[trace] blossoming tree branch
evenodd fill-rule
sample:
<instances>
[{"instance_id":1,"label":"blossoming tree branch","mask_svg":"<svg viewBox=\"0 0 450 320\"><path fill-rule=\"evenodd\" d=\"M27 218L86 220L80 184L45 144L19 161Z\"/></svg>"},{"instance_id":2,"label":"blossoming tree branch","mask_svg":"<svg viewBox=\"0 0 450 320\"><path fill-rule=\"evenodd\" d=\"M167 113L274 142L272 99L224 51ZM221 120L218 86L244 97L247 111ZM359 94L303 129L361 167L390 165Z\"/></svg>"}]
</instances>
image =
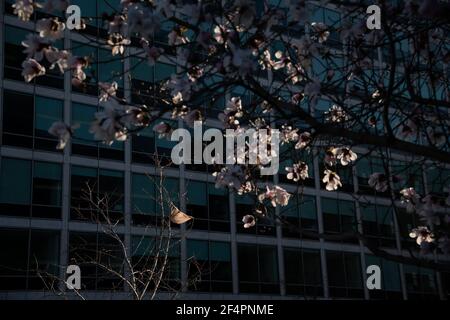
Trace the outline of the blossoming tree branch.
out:
<instances>
[{"instance_id":1,"label":"blossoming tree branch","mask_svg":"<svg viewBox=\"0 0 450 320\"><path fill-rule=\"evenodd\" d=\"M64 19L53 16L66 10L70 1L49 0L45 1L16 0L12 7L20 20L29 21L38 9L49 15L37 20L35 30L22 41L27 58L22 64L24 81L30 82L54 69L71 75L73 87L84 88L93 81L99 86L99 98L103 111L93 114L91 129L93 139L108 144L124 140L150 126L160 137L169 139L174 128L172 122L182 120L187 128L206 118L208 110L218 101L225 100L226 106L217 119L223 130L267 129L269 133L278 128L281 133L280 159L292 159L294 164L281 168L297 187L299 195L310 172L306 159L311 156L319 160L323 187L331 193L341 191L344 183L342 173L354 170L358 162L377 157L381 164L367 177L374 194L390 198L396 223L404 227L398 211L403 209L418 222L408 230L421 252L413 251L406 240L400 244L410 252L409 256L388 254L356 230L352 236L363 242L372 252L389 258L448 270L448 266L427 259L434 254L448 254L450 250L449 230L450 178L446 169L450 164L449 123L450 92L448 64L450 60L448 3L434 0L407 0L398 5L391 1L373 1L382 11L381 29L369 29L366 24L367 1L307 1L297 0L263 1L241 0L218 1L123 0L117 8L98 17L82 17L78 30L67 31ZM72 32L82 33L88 42L108 49L116 61L131 57L151 66L164 59L176 66L176 71L168 78L160 80L151 89L153 100L139 105L119 97L118 82L99 82L91 68L92 63L104 63L89 56L79 56L67 49L58 49L54 43ZM270 215L268 207L286 207L293 196L279 185L264 182L260 175L261 164L224 164L214 174L217 187L228 187L238 194L254 195L258 206L244 217L243 228L252 228L261 216ZM56 122L48 131L59 138L58 149L63 149L71 138L76 137L77 123ZM317 21L309 7L315 4L334 6L342 15L334 21ZM425 188L418 188L407 167L419 168L418 176L430 168L437 170L436 181L427 180ZM101 21L107 31L103 36L94 37L83 31L92 20ZM396 166L394 158L405 162L407 166ZM156 39L155 34L164 35L164 43ZM130 74L129 70L117 70L117 74ZM322 101L331 101L325 110ZM355 192L359 200L366 197ZM316 234L325 239L328 235Z\"/></svg>"}]
</instances>

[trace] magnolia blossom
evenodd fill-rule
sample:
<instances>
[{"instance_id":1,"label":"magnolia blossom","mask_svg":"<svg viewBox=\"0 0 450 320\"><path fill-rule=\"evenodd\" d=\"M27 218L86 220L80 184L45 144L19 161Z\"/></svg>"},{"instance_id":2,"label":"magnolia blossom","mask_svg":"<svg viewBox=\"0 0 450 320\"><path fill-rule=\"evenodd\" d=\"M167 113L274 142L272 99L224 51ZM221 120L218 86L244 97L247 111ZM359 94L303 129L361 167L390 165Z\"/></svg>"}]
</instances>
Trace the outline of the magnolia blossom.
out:
<instances>
[{"instance_id":1,"label":"magnolia blossom","mask_svg":"<svg viewBox=\"0 0 450 320\"><path fill-rule=\"evenodd\" d=\"M173 74L170 80L167 84L167 88L171 89L171 94L173 98L176 97L180 97L177 99L188 100L189 100L193 89L193 84L187 76Z\"/></svg>"},{"instance_id":2,"label":"magnolia blossom","mask_svg":"<svg viewBox=\"0 0 450 320\"><path fill-rule=\"evenodd\" d=\"M253 190L253 185L246 179L248 178L241 165L236 165L230 166L224 167L219 171L212 174L216 179L216 183L215 184L216 188L225 187L229 187L237 190L238 194L242 194L247 193Z\"/></svg>"},{"instance_id":3,"label":"magnolia blossom","mask_svg":"<svg viewBox=\"0 0 450 320\"><path fill-rule=\"evenodd\" d=\"M420 197L413 188L409 187L411 188L402 189L400 192L401 196L401 201L402 203L406 203L406 206L407 212L414 212L416 204L420 198Z\"/></svg>"},{"instance_id":4,"label":"magnolia blossom","mask_svg":"<svg viewBox=\"0 0 450 320\"><path fill-rule=\"evenodd\" d=\"M339 123L347 121L349 118L345 111L339 106L335 105L333 105L328 111L324 113L326 117L325 116L325 120L331 122L335 123Z\"/></svg>"},{"instance_id":5,"label":"magnolia blossom","mask_svg":"<svg viewBox=\"0 0 450 320\"><path fill-rule=\"evenodd\" d=\"M326 164L329 166L335 166L337 162L337 157L339 149L334 147L331 147L326 150L324 160L325 164Z\"/></svg>"},{"instance_id":6,"label":"magnolia blossom","mask_svg":"<svg viewBox=\"0 0 450 320\"><path fill-rule=\"evenodd\" d=\"M337 150L337 159L340 160L340 161L343 166L346 166L350 163L356 161L357 157L357 154L353 152L350 148L342 147Z\"/></svg>"},{"instance_id":7,"label":"magnolia blossom","mask_svg":"<svg viewBox=\"0 0 450 320\"><path fill-rule=\"evenodd\" d=\"M385 192L388 188L388 180L385 174L381 173L372 173L374 174L370 175L368 182L369 186L375 189L376 191L381 192Z\"/></svg>"},{"instance_id":8,"label":"magnolia blossom","mask_svg":"<svg viewBox=\"0 0 450 320\"><path fill-rule=\"evenodd\" d=\"M50 128L48 129L48 133L58 138L59 142L56 148L56 149L60 150L64 149L67 143L73 135L73 131L76 127L77 126L72 126L72 127L68 125L63 122L54 122Z\"/></svg>"},{"instance_id":9,"label":"magnolia blossom","mask_svg":"<svg viewBox=\"0 0 450 320\"><path fill-rule=\"evenodd\" d=\"M36 7L40 7L40 5L32 0L16 0L14 4L12 4L13 9L14 7L14 11L13 13L18 16L21 20L25 21L29 21L30 18L34 11L35 6Z\"/></svg>"},{"instance_id":10,"label":"magnolia blossom","mask_svg":"<svg viewBox=\"0 0 450 320\"><path fill-rule=\"evenodd\" d=\"M112 47L112 55L114 56L119 54L123 55L125 48L125 46L128 46L131 42L131 40L124 38L121 34L117 33L114 33L109 36L107 43L109 45Z\"/></svg>"},{"instance_id":11,"label":"magnolia blossom","mask_svg":"<svg viewBox=\"0 0 450 320\"><path fill-rule=\"evenodd\" d=\"M230 30L226 29L225 26L221 25L216 25L213 31L213 37L219 44L223 44L225 43L225 39Z\"/></svg>"},{"instance_id":12,"label":"magnolia blossom","mask_svg":"<svg viewBox=\"0 0 450 320\"><path fill-rule=\"evenodd\" d=\"M239 125L239 121L238 119L242 117L244 113L243 112L242 102L240 97L232 97L230 101L228 102L224 111L224 113L219 114L218 118L221 121L225 124L225 127L234 127Z\"/></svg>"},{"instance_id":13,"label":"magnolia blossom","mask_svg":"<svg viewBox=\"0 0 450 320\"><path fill-rule=\"evenodd\" d=\"M298 141L299 137L298 136L298 129L293 129L292 126L290 126L285 124L282 126L281 135L281 143L284 144L289 143L294 141Z\"/></svg>"},{"instance_id":14,"label":"magnolia blossom","mask_svg":"<svg viewBox=\"0 0 450 320\"><path fill-rule=\"evenodd\" d=\"M173 129L170 125L164 122L160 122L160 123L154 126L153 129L154 132L158 133L160 139L170 139L171 134L172 136Z\"/></svg>"},{"instance_id":15,"label":"magnolia blossom","mask_svg":"<svg viewBox=\"0 0 450 320\"><path fill-rule=\"evenodd\" d=\"M252 215L245 215L242 220L242 221L244 224L244 228L247 229L255 226L256 224L256 220L254 216Z\"/></svg>"},{"instance_id":16,"label":"magnolia blossom","mask_svg":"<svg viewBox=\"0 0 450 320\"><path fill-rule=\"evenodd\" d=\"M68 51L64 50L59 51L58 49L54 48L56 50L53 50L47 53L47 59L51 64L49 68L51 70L55 68L56 67L58 67L59 71L62 73L69 68L69 60L71 56L71 55Z\"/></svg>"},{"instance_id":17,"label":"magnolia blossom","mask_svg":"<svg viewBox=\"0 0 450 320\"><path fill-rule=\"evenodd\" d=\"M48 51L50 47L49 42L45 39L36 34L28 34L26 38L26 40L22 41L22 46L24 46L26 50L22 51L27 54L27 58L32 58L36 60L37 61L42 61L44 57Z\"/></svg>"},{"instance_id":18,"label":"magnolia blossom","mask_svg":"<svg viewBox=\"0 0 450 320\"><path fill-rule=\"evenodd\" d=\"M98 83L100 91L99 100L101 102L106 101L111 97L115 97L118 87L118 83L114 81L115 82L109 83L100 82Z\"/></svg>"},{"instance_id":19,"label":"magnolia blossom","mask_svg":"<svg viewBox=\"0 0 450 320\"><path fill-rule=\"evenodd\" d=\"M35 77L43 75L46 73L46 69L35 60L33 59L26 59L22 64L23 72L22 70L22 75L24 78L26 82L31 82Z\"/></svg>"},{"instance_id":20,"label":"magnolia blossom","mask_svg":"<svg viewBox=\"0 0 450 320\"><path fill-rule=\"evenodd\" d=\"M307 179L309 177L308 172L308 165L304 162L301 162L294 164L293 167L287 167L284 169L288 172L287 177L287 179L292 180L296 182L298 182L300 179L303 180Z\"/></svg>"},{"instance_id":21,"label":"magnolia blossom","mask_svg":"<svg viewBox=\"0 0 450 320\"><path fill-rule=\"evenodd\" d=\"M322 182L326 184L326 190L331 191L337 190L340 187L342 187L342 184L339 175L337 175L337 173L327 169L324 172L325 175L323 179L322 178Z\"/></svg>"},{"instance_id":22,"label":"magnolia blossom","mask_svg":"<svg viewBox=\"0 0 450 320\"><path fill-rule=\"evenodd\" d=\"M271 187L267 186L266 187L266 192L259 195L258 198L259 201L262 202L266 199L270 200L273 207L275 207L278 205L282 206L286 206L288 203L291 195L284 189L278 186Z\"/></svg>"},{"instance_id":23,"label":"magnolia blossom","mask_svg":"<svg viewBox=\"0 0 450 320\"><path fill-rule=\"evenodd\" d=\"M303 149L308 146L311 142L312 138L311 139L311 134L308 132L304 132L300 134L299 133L297 144L295 145L295 149Z\"/></svg>"},{"instance_id":24,"label":"magnolia blossom","mask_svg":"<svg viewBox=\"0 0 450 320\"><path fill-rule=\"evenodd\" d=\"M189 42L189 40L187 37L183 36L182 32L178 29L173 29L168 35L168 45L171 46L176 46L185 44Z\"/></svg>"},{"instance_id":25,"label":"magnolia blossom","mask_svg":"<svg viewBox=\"0 0 450 320\"><path fill-rule=\"evenodd\" d=\"M419 226L419 227L412 230L409 235L411 238L416 239L416 243L421 246L422 242L426 242L430 243L434 242L434 235L427 227L423 226Z\"/></svg>"},{"instance_id":26,"label":"magnolia blossom","mask_svg":"<svg viewBox=\"0 0 450 320\"><path fill-rule=\"evenodd\" d=\"M323 23L319 22L313 22L311 25L313 30L317 35L318 42L321 43L325 42L328 38L330 34L330 33L327 26Z\"/></svg>"},{"instance_id":27,"label":"magnolia blossom","mask_svg":"<svg viewBox=\"0 0 450 320\"><path fill-rule=\"evenodd\" d=\"M202 121L203 119L203 117L201 111L197 109L195 109L190 111L184 116L184 120L187 125L191 128L195 127L194 126L194 123L198 121Z\"/></svg>"},{"instance_id":28,"label":"magnolia blossom","mask_svg":"<svg viewBox=\"0 0 450 320\"><path fill-rule=\"evenodd\" d=\"M88 66L88 61L85 57L72 56L71 58L70 56L68 63L69 67L72 71L72 85L77 86L81 85L86 78L86 74L82 69Z\"/></svg>"},{"instance_id":29,"label":"magnolia blossom","mask_svg":"<svg viewBox=\"0 0 450 320\"><path fill-rule=\"evenodd\" d=\"M106 144L111 145L115 140L120 141L125 141L127 137L126 129L124 125L120 120L123 115L123 111L115 108L107 104L103 111L95 113L96 120L92 123L90 128L90 132L93 133L96 140L102 141Z\"/></svg>"},{"instance_id":30,"label":"magnolia blossom","mask_svg":"<svg viewBox=\"0 0 450 320\"><path fill-rule=\"evenodd\" d=\"M142 38L141 43L147 58L148 63L150 66L154 66L161 55L164 51L163 49L152 46L150 48L150 45L148 41Z\"/></svg>"},{"instance_id":31,"label":"magnolia blossom","mask_svg":"<svg viewBox=\"0 0 450 320\"><path fill-rule=\"evenodd\" d=\"M53 41L56 40L61 39L64 35L65 25L64 23L59 21L58 18L51 18L49 19L40 19L36 24L36 31L38 31L40 37L49 39Z\"/></svg>"}]
</instances>

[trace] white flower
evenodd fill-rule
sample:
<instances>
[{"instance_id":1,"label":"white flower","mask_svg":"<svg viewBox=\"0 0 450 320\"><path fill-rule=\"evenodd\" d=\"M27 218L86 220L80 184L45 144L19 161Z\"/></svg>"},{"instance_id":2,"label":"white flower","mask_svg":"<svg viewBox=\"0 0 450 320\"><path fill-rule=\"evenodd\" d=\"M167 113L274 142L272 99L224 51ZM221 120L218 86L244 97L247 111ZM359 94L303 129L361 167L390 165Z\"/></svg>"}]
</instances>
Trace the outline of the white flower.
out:
<instances>
[{"instance_id":1,"label":"white flower","mask_svg":"<svg viewBox=\"0 0 450 320\"><path fill-rule=\"evenodd\" d=\"M126 129L121 121L122 116L124 115L124 111L115 108L110 105L106 105L104 109L105 110L95 113L96 120L92 123L90 128L90 132L93 133L96 140L102 141L106 144L111 145L115 140L120 141L125 141L127 137Z\"/></svg>"},{"instance_id":2,"label":"white flower","mask_svg":"<svg viewBox=\"0 0 450 320\"><path fill-rule=\"evenodd\" d=\"M25 41L22 41L22 46L24 46L26 50L22 51L27 54L27 58L32 58L36 60L37 61L42 61L44 57L50 46L48 41L45 39L36 34L28 34Z\"/></svg>"},{"instance_id":3,"label":"white flower","mask_svg":"<svg viewBox=\"0 0 450 320\"><path fill-rule=\"evenodd\" d=\"M187 76L172 74L171 78L167 85L167 86L171 91L172 98L178 97L176 98L184 100L189 100L193 89L193 84L189 79Z\"/></svg>"},{"instance_id":4,"label":"white flower","mask_svg":"<svg viewBox=\"0 0 450 320\"><path fill-rule=\"evenodd\" d=\"M255 226L256 222L256 220L254 216L252 215L247 215L243 217L242 221L244 224L244 228L247 229Z\"/></svg>"},{"instance_id":5,"label":"white flower","mask_svg":"<svg viewBox=\"0 0 450 320\"><path fill-rule=\"evenodd\" d=\"M218 25L214 28L213 32L213 36L216 41L220 44L226 43L225 42L225 38L223 37L226 37L230 31L224 27L226 26Z\"/></svg>"},{"instance_id":6,"label":"white flower","mask_svg":"<svg viewBox=\"0 0 450 320\"><path fill-rule=\"evenodd\" d=\"M73 135L73 131L76 127L77 126L72 126L72 127L64 123L65 122L54 122L50 128L48 129L48 133L58 138L59 142L56 148L56 149L60 150L64 149L67 143Z\"/></svg>"},{"instance_id":7,"label":"white flower","mask_svg":"<svg viewBox=\"0 0 450 320\"><path fill-rule=\"evenodd\" d=\"M316 38L318 39L319 43L321 43L325 42L328 38L330 34L329 30L328 32L328 28L324 23L318 22L314 22L311 24L313 31L317 34Z\"/></svg>"},{"instance_id":8,"label":"white flower","mask_svg":"<svg viewBox=\"0 0 450 320\"><path fill-rule=\"evenodd\" d=\"M344 122L348 120L349 118L345 111L339 106L335 105L333 105L328 111L324 113L326 115L325 120L329 122L338 123Z\"/></svg>"},{"instance_id":9,"label":"white flower","mask_svg":"<svg viewBox=\"0 0 450 320\"><path fill-rule=\"evenodd\" d=\"M161 55L164 51L163 49L155 47L155 46L150 47L149 43L147 40L143 39L141 40L141 44L146 54L148 63L150 66L154 66Z\"/></svg>"},{"instance_id":10,"label":"white flower","mask_svg":"<svg viewBox=\"0 0 450 320\"><path fill-rule=\"evenodd\" d=\"M285 123L282 127L281 134L281 143L284 144L289 143L294 141L298 141L299 138L298 133L298 129L293 129L292 126L290 126L286 124Z\"/></svg>"},{"instance_id":11,"label":"white flower","mask_svg":"<svg viewBox=\"0 0 450 320\"><path fill-rule=\"evenodd\" d=\"M251 182L247 181L247 176L243 169L240 165L234 165L232 166L223 167L219 172L215 172L212 174L216 179L216 185L215 183L216 188L225 187L229 187L234 189L239 193L237 194L242 194L247 193L253 190L253 186Z\"/></svg>"},{"instance_id":12,"label":"white flower","mask_svg":"<svg viewBox=\"0 0 450 320\"><path fill-rule=\"evenodd\" d=\"M434 236L428 228L424 226L419 226L419 227L412 230L411 231L409 235L411 238L416 239L416 244L421 245L423 241L424 242L428 242L429 243L434 242Z\"/></svg>"},{"instance_id":13,"label":"white flower","mask_svg":"<svg viewBox=\"0 0 450 320\"><path fill-rule=\"evenodd\" d=\"M237 97L232 97L230 101L228 102L224 111L224 113L219 114L218 118L221 121L225 124L225 127L234 127L239 125L239 120L237 120L243 116L243 110L241 98Z\"/></svg>"},{"instance_id":14,"label":"white flower","mask_svg":"<svg viewBox=\"0 0 450 320\"><path fill-rule=\"evenodd\" d=\"M324 172L325 175L322 181L322 182L326 184L326 190L331 191L337 190L340 187L342 187L341 180L340 182L340 177L334 172L330 170L326 169Z\"/></svg>"},{"instance_id":15,"label":"white flower","mask_svg":"<svg viewBox=\"0 0 450 320\"><path fill-rule=\"evenodd\" d=\"M303 149L308 146L311 142L311 134L308 132L304 132L299 135L298 136L298 140L296 146L295 144L295 149Z\"/></svg>"},{"instance_id":16,"label":"white flower","mask_svg":"<svg viewBox=\"0 0 450 320\"><path fill-rule=\"evenodd\" d=\"M200 110L196 109L190 111L184 116L184 120L187 125L191 128L195 127L194 126L194 122L201 121L203 120L202 114Z\"/></svg>"},{"instance_id":17,"label":"white flower","mask_svg":"<svg viewBox=\"0 0 450 320\"><path fill-rule=\"evenodd\" d=\"M402 203L406 203L406 206L407 212L411 213L414 212L416 204L420 198L420 197L413 188L409 187L411 188L406 188L401 190L400 192L401 196L401 201Z\"/></svg>"},{"instance_id":18,"label":"white flower","mask_svg":"<svg viewBox=\"0 0 450 320\"><path fill-rule=\"evenodd\" d=\"M337 150L337 159L341 161L342 166L346 166L350 163L356 161L357 157L357 154L353 152L350 148L342 147Z\"/></svg>"},{"instance_id":19,"label":"white flower","mask_svg":"<svg viewBox=\"0 0 450 320\"><path fill-rule=\"evenodd\" d=\"M308 172L308 166L307 164L303 162L299 162L299 163L293 165L293 167L287 167L285 168L288 173L287 175L287 179L292 180L296 182L300 180L304 180L308 178L309 177Z\"/></svg>"},{"instance_id":20,"label":"white flower","mask_svg":"<svg viewBox=\"0 0 450 320\"><path fill-rule=\"evenodd\" d=\"M181 31L178 29L174 30L172 30L168 35L168 45L171 46L176 46L188 43L189 41L189 39L187 37L183 36Z\"/></svg>"},{"instance_id":21,"label":"white flower","mask_svg":"<svg viewBox=\"0 0 450 320\"><path fill-rule=\"evenodd\" d=\"M49 68L51 70L55 68L55 66L58 67L59 71L63 74L69 67L69 60L71 56L71 55L68 51L64 50L60 51L55 48L54 49L56 50L49 51L46 56L48 61L52 64Z\"/></svg>"},{"instance_id":22,"label":"white flower","mask_svg":"<svg viewBox=\"0 0 450 320\"><path fill-rule=\"evenodd\" d=\"M112 48L112 55L114 56L119 54L123 55L125 48L125 46L127 46L132 42L128 39L124 38L121 34L117 33L115 33L108 36L107 44L111 46Z\"/></svg>"},{"instance_id":23,"label":"white flower","mask_svg":"<svg viewBox=\"0 0 450 320\"><path fill-rule=\"evenodd\" d=\"M266 186L266 192L259 195L258 198L259 201L262 202L266 199L270 200L273 207L275 207L278 205L282 206L286 206L288 203L291 195L284 189L278 186L275 186L271 188L268 187L270 186Z\"/></svg>"},{"instance_id":24,"label":"white flower","mask_svg":"<svg viewBox=\"0 0 450 320\"><path fill-rule=\"evenodd\" d=\"M368 183L370 187L375 188L376 191L381 192L385 192L388 188L388 181L386 175L382 173L373 173L369 178Z\"/></svg>"},{"instance_id":25,"label":"white flower","mask_svg":"<svg viewBox=\"0 0 450 320\"><path fill-rule=\"evenodd\" d=\"M23 72L22 70L22 75L24 78L26 82L31 82L35 77L44 75L46 73L46 69L35 60L33 59L26 59L22 64Z\"/></svg>"},{"instance_id":26,"label":"white flower","mask_svg":"<svg viewBox=\"0 0 450 320\"><path fill-rule=\"evenodd\" d=\"M326 150L324 160L325 164L326 164L329 166L335 166L337 162L337 160L338 148L332 147L331 147Z\"/></svg>"},{"instance_id":27,"label":"white flower","mask_svg":"<svg viewBox=\"0 0 450 320\"><path fill-rule=\"evenodd\" d=\"M36 31L39 32L40 37L45 38L46 38L52 41L60 39L64 36L65 25L64 23L59 21L58 18L50 18L48 19L40 19L36 24Z\"/></svg>"},{"instance_id":28,"label":"white flower","mask_svg":"<svg viewBox=\"0 0 450 320\"><path fill-rule=\"evenodd\" d=\"M82 57L75 56L71 56L68 61L69 68L72 70L72 83L74 86L78 86L82 84L82 82L86 79L86 75L82 68L84 68L88 66L88 61L86 58Z\"/></svg>"},{"instance_id":29,"label":"white flower","mask_svg":"<svg viewBox=\"0 0 450 320\"><path fill-rule=\"evenodd\" d=\"M172 127L168 124L164 122L160 122L160 123L154 126L153 129L156 133L158 133L160 139L167 138L165 139L170 139L170 137L173 131Z\"/></svg>"},{"instance_id":30,"label":"white flower","mask_svg":"<svg viewBox=\"0 0 450 320\"><path fill-rule=\"evenodd\" d=\"M110 97L115 97L118 87L117 81L116 83L115 81L111 83L106 83L100 82L98 83L100 91L99 100L101 102L107 101Z\"/></svg>"},{"instance_id":31,"label":"white flower","mask_svg":"<svg viewBox=\"0 0 450 320\"><path fill-rule=\"evenodd\" d=\"M32 0L16 0L14 4L11 6L15 9L13 13L18 16L21 20L25 21L29 21L32 14L33 14L35 6L36 7L40 7L40 5L36 3Z\"/></svg>"}]
</instances>

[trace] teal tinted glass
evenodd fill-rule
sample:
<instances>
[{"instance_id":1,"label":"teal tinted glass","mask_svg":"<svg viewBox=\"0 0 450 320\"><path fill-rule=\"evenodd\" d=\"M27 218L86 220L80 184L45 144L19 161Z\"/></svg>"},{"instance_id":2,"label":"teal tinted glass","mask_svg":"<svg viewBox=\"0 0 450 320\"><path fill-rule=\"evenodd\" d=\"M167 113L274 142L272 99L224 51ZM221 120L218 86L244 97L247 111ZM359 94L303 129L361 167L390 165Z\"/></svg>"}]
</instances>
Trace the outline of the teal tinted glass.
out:
<instances>
[{"instance_id":1,"label":"teal tinted glass","mask_svg":"<svg viewBox=\"0 0 450 320\"><path fill-rule=\"evenodd\" d=\"M31 195L31 161L7 158L3 158L1 162L0 185L0 202L4 203L19 204L29 204Z\"/></svg>"},{"instance_id":2,"label":"teal tinted glass","mask_svg":"<svg viewBox=\"0 0 450 320\"><path fill-rule=\"evenodd\" d=\"M63 101L49 98L41 97L37 96L35 99L35 130L46 131L50 128L53 123L57 121L61 121L63 117Z\"/></svg>"}]
</instances>

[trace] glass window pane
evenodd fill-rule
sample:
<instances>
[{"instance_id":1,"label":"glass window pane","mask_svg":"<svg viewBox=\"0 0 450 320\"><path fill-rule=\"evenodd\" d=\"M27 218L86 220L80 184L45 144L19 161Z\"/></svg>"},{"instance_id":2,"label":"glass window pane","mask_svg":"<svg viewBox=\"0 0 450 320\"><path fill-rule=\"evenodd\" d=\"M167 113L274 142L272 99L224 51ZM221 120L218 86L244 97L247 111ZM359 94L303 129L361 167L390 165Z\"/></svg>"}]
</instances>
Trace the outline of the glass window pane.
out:
<instances>
[{"instance_id":1,"label":"glass window pane","mask_svg":"<svg viewBox=\"0 0 450 320\"><path fill-rule=\"evenodd\" d=\"M35 98L35 134L38 136L49 137L48 130L54 122L63 120L63 101L49 98L39 97L39 96Z\"/></svg>"},{"instance_id":2,"label":"glass window pane","mask_svg":"<svg viewBox=\"0 0 450 320\"><path fill-rule=\"evenodd\" d=\"M207 204L207 184L203 182L193 181L188 181L187 184L188 195L187 198L189 204L199 205L202 206L206 206Z\"/></svg>"},{"instance_id":3,"label":"glass window pane","mask_svg":"<svg viewBox=\"0 0 450 320\"><path fill-rule=\"evenodd\" d=\"M9 158L3 158L1 162L0 191L0 202L14 204L29 204L31 195L31 162L26 160L13 159Z\"/></svg>"},{"instance_id":4,"label":"glass window pane","mask_svg":"<svg viewBox=\"0 0 450 320\"><path fill-rule=\"evenodd\" d=\"M231 261L231 257L230 244L225 242L217 242L213 241L211 242L210 243L210 259L211 261L215 261L226 262Z\"/></svg>"},{"instance_id":5,"label":"glass window pane","mask_svg":"<svg viewBox=\"0 0 450 320\"><path fill-rule=\"evenodd\" d=\"M61 195L62 187L61 183L62 177L62 170L61 165L57 164L40 162L35 162L33 176L34 174L33 183L33 203L36 204L48 205L57 206L61 206Z\"/></svg>"},{"instance_id":6,"label":"glass window pane","mask_svg":"<svg viewBox=\"0 0 450 320\"><path fill-rule=\"evenodd\" d=\"M275 247L263 246L259 246L259 256L260 278L261 282L267 282L269 283L278 282L278 269L277 252Z\"/></svg>"},{"instance_id":7,"label":"glass window pane","mask_svg":"<svg viewBox=\"0 0 450 320\"><path fill-rule=\"evenodd\" d=\"M132 174L132 209L134 213L144 214L149 213L155 213L155 188L154 183L151 178L146 175L138 174Z\"/></svg>"},{"instance_id":8,"label":"glass window pane","mask_svg":"<svg viewBox=\"0 0 450 320\"><path fill-rule=\"evenodd\" d=\"M187 257L188 259L192 258L198 261L208 261L209 259L208 241L192 240L188 240L187 243Z\"/></svg>"}]
</instances>

